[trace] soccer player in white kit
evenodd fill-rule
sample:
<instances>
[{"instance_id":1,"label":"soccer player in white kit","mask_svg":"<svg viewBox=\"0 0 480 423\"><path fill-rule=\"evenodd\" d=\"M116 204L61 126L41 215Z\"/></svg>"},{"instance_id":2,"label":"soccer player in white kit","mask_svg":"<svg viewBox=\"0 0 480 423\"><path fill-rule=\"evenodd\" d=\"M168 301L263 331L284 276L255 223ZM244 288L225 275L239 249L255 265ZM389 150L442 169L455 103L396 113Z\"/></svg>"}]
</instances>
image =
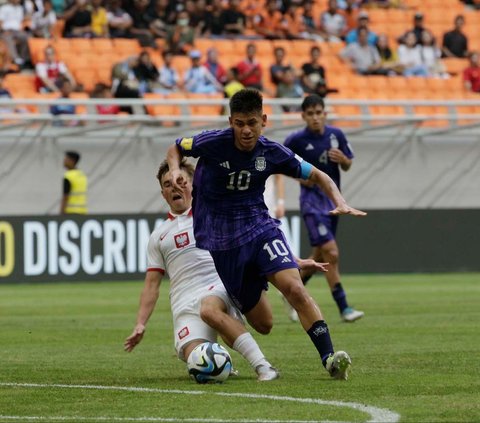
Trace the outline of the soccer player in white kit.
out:
<instances>
[{"instance_id":1,"label":"soccer player in white kit","mask_svg":"<svg viewBox=\"0 0 480 423\"><path fill-rule=\"evenodd\" d=\"M193 232L193 222L191 210L192 194L192 180L194 168L190 163L183 162L181 167L185 182L182 193L171 185L167 162L163 162L157 175L163 196L170 207L167 220L154 230L148 243L148 265L144 288L141 295L136 325L132 333L124 342L125 351L131 352L142 339L145 332L145 327L155 307L159 294L159 287L164 275L168 272L170 279L170 299L173 318L175 347L178 357L185 362L192 350L198 345L206 341L215 342L219 333L227 345L241 354L251 365L257 374L259 381L269 381L278 378L279 373L266 359L253 337L246 329L241 313L232 303L217 273L209 251L197 248Z\"/></svg>"}]
</instances>

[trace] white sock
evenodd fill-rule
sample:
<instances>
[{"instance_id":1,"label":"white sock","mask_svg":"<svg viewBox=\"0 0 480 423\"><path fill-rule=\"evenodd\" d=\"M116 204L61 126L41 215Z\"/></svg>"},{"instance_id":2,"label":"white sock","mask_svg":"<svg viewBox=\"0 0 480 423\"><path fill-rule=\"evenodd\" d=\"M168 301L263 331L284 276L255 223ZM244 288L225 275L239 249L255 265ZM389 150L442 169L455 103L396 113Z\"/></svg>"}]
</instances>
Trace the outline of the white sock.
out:
<instances>
[{"instance_id":1,"label":"white sock","mask_svg":"<svg viewBox=\"0 0 480 423\"><path fill-rule=\"evenodd\" d=\"M270 366L270 364L265 358L257 343L254 339L250 333L246 332L238 337L233 344L233 349L240 353L251 365L255 369L260 365Z\"/></svg>"}]
</instances>

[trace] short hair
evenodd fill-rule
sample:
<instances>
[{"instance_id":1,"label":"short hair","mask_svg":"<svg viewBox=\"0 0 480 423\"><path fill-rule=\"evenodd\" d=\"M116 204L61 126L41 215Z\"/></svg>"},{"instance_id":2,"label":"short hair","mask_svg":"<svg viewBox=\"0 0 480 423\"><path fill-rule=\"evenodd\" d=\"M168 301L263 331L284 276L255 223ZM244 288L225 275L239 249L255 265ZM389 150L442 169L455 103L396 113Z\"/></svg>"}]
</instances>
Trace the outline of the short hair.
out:
<instances>
[{"instance_id":1,"label":"short hair","mask_svg":"<svg viewBox=\"0 0 480 423\"><path fill-rule=\"evenodd\" d=\"M194 165L186 160L187 159L182 159L182 160L179 167L187 173L190 179L193 179L193 177L195 169ZM165 174L169 171L169 166L167 160L164 160L160 165L156 177L157 178L159 182L161 187L163 188L162 183L162 179Z\"/></svg>"},{"instance_id":2,"label":"short hair","mask_svg":"<svg viewBox=\"0 0 480 423\"><path fill-rule=\"evenodd\" d=\"M66 156L73 160L76 165L79 161L81 157L79 153L75 151L67 151L65 152L65 156Z\"/></svg>"},{"instance_id":3,"label":"short hair","mask_svg":"<svg viewBox=\"0 0 480 423\"><path fill-rule=\"evenodd\" d=\"M261 94L258 90L254 89L242 89L232 96L229 103L230 109L230 115L237 113L241 113L248 114L257 112L261 114L263 111L263 99Z\"/></svg>"},{"instance_id":4,"label":"short hair","mask_svg":"<svg viewBox=\"0 0 480 423\"><path fill-rule=\"evenodd\" d=\"M325 104L323 99L319 96L315 94L313 94L305 97L301 105L301 108L304 113L308 108L313 107L319 105L323 108L325 108Z\"/></svg>"}]
</instances>

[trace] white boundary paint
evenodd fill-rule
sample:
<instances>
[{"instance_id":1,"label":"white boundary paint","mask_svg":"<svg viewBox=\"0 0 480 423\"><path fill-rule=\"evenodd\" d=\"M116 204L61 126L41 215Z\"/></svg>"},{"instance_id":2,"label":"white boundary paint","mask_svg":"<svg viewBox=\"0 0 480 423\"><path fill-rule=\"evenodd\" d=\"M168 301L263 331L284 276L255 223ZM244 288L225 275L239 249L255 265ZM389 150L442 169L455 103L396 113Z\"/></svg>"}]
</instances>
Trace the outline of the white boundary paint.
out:
<instances>
[{"instance_id":1,"label":"white boundary paint","mask_svg":"<svg viewBox=\"0 0 480 423\"><path fill-rule=\"evenodd\" d=\"M384 409L352 402L347 402L309 398L299 398L293 397L262 394L215 392L206 391L165 389L136 387L118 386L86 385L19 383L0 382L0 387L37 388L82 389L154 393L180 395L202 395L259 399L275 401L282 401L323 405L350 408L369 414L370 418L366 423L395 423L399 421L400 415L387 409ZM192 422L215 423L219 422L242 423L248 420L200 419L188 418L184 419L153 417L140 417L136 418L118 417L110 417L50 416L14 416L0 415L0 420L22 421L22 419L28 421L92 421L97 420L101 421L140 422ZM255 422L262 423L313 423L316 421L294 420L272 420L256 419Z\"/></svg>"}]
</instances>

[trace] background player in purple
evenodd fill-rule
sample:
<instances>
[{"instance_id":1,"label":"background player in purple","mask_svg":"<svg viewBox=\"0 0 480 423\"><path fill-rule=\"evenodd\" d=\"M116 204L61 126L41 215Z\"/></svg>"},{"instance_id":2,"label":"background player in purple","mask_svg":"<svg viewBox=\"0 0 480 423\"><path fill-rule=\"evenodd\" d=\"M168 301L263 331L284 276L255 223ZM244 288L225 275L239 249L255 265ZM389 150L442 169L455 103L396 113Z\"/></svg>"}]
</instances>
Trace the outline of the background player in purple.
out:
<instances>
[{"instance_id":1,"label":"background player in purple","mask_svg":"<svg viewBox=\"0 0 480 423\"><path fill-rule=\"evenodd\" d=\"M351 147L340 129L325 125L326 115L323 99L315 94L305 97L302 106L302 117L306 123L306 128L289 135L284 144L295 153L316 167L330 176L340 191L340 169L347 172L351 167L354 155ZM328 271L325 275L333 297L345 322L352 322L364 316L363 312L354 309L348 305L345 292L340 282L339 261L339 251L335 238L338 221L338 216L328 213L334 208L334 204L322 190L308 181L301 181L300 208L308 231L310 242L313 248L311 258L317 261L324 261L330 263ZM301 270L301 274L304 284L312 276L313 272Z\"/></svg>"},{"instance_id":2,"label":"background player in purple","mask_svg":"<svg viewBox=\"0 0 480 423\"><path fill-rule=\"evenodd\" d=\"M265 181L269 175L277 173L308 180L320 186L336 205L331 214L350 214L361 217L366 214L349 206L330 177L303 160L285 147L262 136L261 132L266 123L267 118L263 111L262 96L257 90L247 89L238 92L230 99L230 129L206 131L192 137L179 139L168 150L167 157L173 184L181 190L183 178L179 168L183 156L199 157L194 177L193 200L194 229L198 247L209 250L215 263L216 268L231 298L253 327L261 333L268 334L272 326L271 308L265 295L268 280L283 294L298 313L302 326L307 332L319 353L323 364L332 377L346 380L351 363L350 357L343 351L334 351L327 325L317 305L307 292L301 280L297 265L276 220L270 217L263 199Z\"/></svg>"}]
</instances>

